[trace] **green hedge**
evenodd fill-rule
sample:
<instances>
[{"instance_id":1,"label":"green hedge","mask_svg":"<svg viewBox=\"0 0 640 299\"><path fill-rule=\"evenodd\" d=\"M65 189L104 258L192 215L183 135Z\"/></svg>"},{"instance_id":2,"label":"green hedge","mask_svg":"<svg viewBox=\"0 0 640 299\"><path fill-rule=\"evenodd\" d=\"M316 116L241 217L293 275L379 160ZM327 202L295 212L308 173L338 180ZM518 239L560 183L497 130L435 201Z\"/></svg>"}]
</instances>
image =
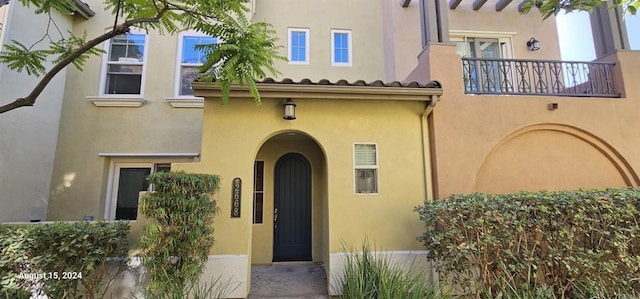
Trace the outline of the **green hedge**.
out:
<instances>
[{"instance_id":1,"label":"green hedge","mask_svg":"<svg viewBox=\"0 0 640 299\"><path fill-rule=\"evenodd\" d=\"M427 202L416 209L426 227L425 233L418 237L429 251L444 279L463 293L492 297L513 293L547 297L568 297L575 298L619 296L620 292L627 294L640 294L640 189L609 189L605 190L584 190L553 192L526 192L497 195L481 194L453 195L443 201Z\"/></svg>"},{"instance_id":2,"label":"green hedge","mask_svg":"<svg viewBox=\"0 0 640 299\"><path fill-rule=\"evenodd\" d=\"M112 278L125 269L128 255L128 241L129 225L125 222L61 222L49 224L35 224L18 226L10 225L0 225L0 298L28 298L29 290L37 284L41 284L40 291L45 293L50 298L101 298Z\"/></svg>"},{"instance_id":3,"label":"green hedge","mask_svg":"<svg viewBox=\"0 0 640 299\"><path fill-rule=\"evenodd\" d=\"M214 242L213 231L213 219L218 210L216 202L210 195L218 190L220 185L220 179L217 175L197 174L181 172L160 172L149 175L148 179L155 187L156 191L148 194L141 199L140 211L149 221L145 227L139 243L143 264L147 270L149 281L145 289L148 298L191 298L194 290L198 291L197 285L198 279L202 273L211 247Z\"/></svg>"}]
</instances>

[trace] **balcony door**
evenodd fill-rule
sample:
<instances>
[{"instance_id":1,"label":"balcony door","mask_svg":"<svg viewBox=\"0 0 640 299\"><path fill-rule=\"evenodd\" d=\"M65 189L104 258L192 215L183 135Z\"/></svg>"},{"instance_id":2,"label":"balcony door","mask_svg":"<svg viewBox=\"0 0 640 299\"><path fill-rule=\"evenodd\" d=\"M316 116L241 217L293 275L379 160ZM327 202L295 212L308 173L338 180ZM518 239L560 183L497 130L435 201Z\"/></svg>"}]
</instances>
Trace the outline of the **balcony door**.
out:
<instances>
[{"instance_id":1,"label":"balcony door","mask_svg":"<svg viewBox=\"0 0 640 299\"><path fill-rule=\"evenodd\" d=\"M509 70L510 64L501 62L495 59L509 58L511 52L509 39L501 38L479 37L460 37L451 39L456 45L458 54L467 58L477 58L480 60L469 60L463 62L463 69L465 81L465 90L469 92L485 92L490 93L510 89L511 80L509 79L513 70Z\"/></svg>"}]
</instances>

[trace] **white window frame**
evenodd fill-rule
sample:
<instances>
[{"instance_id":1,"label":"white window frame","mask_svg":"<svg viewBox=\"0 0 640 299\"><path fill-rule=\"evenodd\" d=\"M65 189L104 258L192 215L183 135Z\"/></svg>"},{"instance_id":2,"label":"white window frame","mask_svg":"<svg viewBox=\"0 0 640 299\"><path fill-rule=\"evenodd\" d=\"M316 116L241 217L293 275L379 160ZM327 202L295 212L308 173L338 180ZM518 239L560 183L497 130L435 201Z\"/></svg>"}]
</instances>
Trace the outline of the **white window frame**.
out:
<instances>
[{"instance_id":1,"label":"white window frame","mask_svg":"<svg viewBox=\"0 0 640 299\"><path fill-rule=\"evenodd\" d=\"M289 64L309 64L310 59L309 55L310 39L310 30L307 28L288 28L288 60ZM295 32L301 32L305 33L305 60L303 61L293 61L292 58L292 33L294 33Z\"/></svg>"},{"instance_id":2,"label":"white window frame","mask_svg":"<svg viewBox=\"0 0 640 299\"><path fill-rule=\"evenodd\" d=\"M108 190L107 195L107 201L104 218L110 220L114 220L116 215L117 203L118 191L119 187L120 171L121 168L149 168L151 173L153 173L155 164L154 162L114 162L111 168Z\"/></svg>"},{"instance_id":3,"label":"white window frame","mask_svg":"<svg viewBox=\"0 0 640 299\"><path fill-rule=\"evenodd\" d=\"M192 95L180 95L181 85L181 68L184 66L201 66L201 63L182 63L181 58L182 56L184 37L213 37L218 43L218 39L216 38L198 31L193 30L189 30L178 33L178 37L176 63L174 78L174 88L173 97L176 99L204 99L201 97L196 97Z\"/></svg>"},{"instance_id":4,"label":"white window frame","mask_svg":"<svg viewBox=\"0 0 640 299\"><path fill-rule=\"evenodd\" d=\"M379 147L377 143L371 142L356 142L352 144L353 173L352 174L354 195L376 195L380 194L380 168ZM376 174L375 178L376 192L366 193L358 193L357 190L357 178L356 180L357 170L362 169L374 169ZM356 165L356 145L374 145L375 149L375 153L376 165Z\"/></svg>"},{"instance_id":5,"label":"white window frame","mask_svg":"<svg viewBox=\"0 0 640 299\"><path fill-rule=\"evenodd\" d=\"M161 158L166 157L170 154L162 154L155 158L118 157L116 158L112 158L109 165L109 171L106 191L104 217L105 220L114 220L116 215L118 188L119 190L119 184L120 168L150 168L152 173L156 172L156 166L160 164L182 163L193 162L193 158L187 158L191 155L196 155L193 153L178 156L174 158ZM112 154L99 154L102 156L108 157ZM150 189L154 188L150 184ZM129 220L133 222L138 220Z\"/></svg>"},{"instance_id":6,"label":"white window frame","mask_svg":"<svg viewBox=\"0 0 640 299\"><path fill-rule=\"evenodd\" d=\"M331 66L352 66L352 54L353 50L352 45L352 30L345 30L331 29ZM335 34L347 34L348 58L348 62L336 62L335 51Z\"/></svg>"},{"instance_id":7,"label":"white window frame","mask_svg":"<svg viewBox=\"0 0 640 299\"><path fill-rule=\"evenodd\" d=\"M503 54L505 59L510 59L514 57L513 38L516 34L516 32L504 32L482 31L460 30L450 30L450 42L465 42L465 46L468 38L476 38L497 39L501 46L505 46L501 50L501 54Z\"/></svg>"},{"instance_id":8,"label":"white window frame","mask_svg":"<svg viewBox=\"0 0 640 299\"><path fill-rule=\"evenodd\" d=\"M109 54L111 43L111 39L105 41L104 45L105 53L103 54L99 87L99 97L118 98L139 98L144 97L145 90L146 70L148 63L149 37L148 33L146 31L137 29L132 29L127 33L134 34L139 34L145 36L145 43L143 55L142 68L140 92L139 94L112 94L106 93L106 82L108 78L107 70L109 64L119 64L116 62L109 62ZM135 64L130 62L129 62L121 64Z\"/></svg>"}]
</instances>

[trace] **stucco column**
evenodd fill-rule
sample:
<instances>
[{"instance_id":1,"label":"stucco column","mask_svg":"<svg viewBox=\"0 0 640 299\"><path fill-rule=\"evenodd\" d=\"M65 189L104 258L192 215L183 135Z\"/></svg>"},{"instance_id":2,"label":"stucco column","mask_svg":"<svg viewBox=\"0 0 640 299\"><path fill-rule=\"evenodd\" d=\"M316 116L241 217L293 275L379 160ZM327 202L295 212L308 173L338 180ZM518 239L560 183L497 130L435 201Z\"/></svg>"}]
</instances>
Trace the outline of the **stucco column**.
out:
<instances>
[{"instance_id":1,"label":"stucco column","mask_svg":"<svg viewBox=\"0 0 640 299\"><path fill-rule=\"evenodd\" d=\"M624 13L622 8L618 7L614 8L609 8L613 5L613 1L609 0L593 10L590 16L595 51L597 59L611 54L617 50L622 50L629 49L629 44L628 33L624 21Z\"/></svg>"},{"instance_id":2,"label":"stucco column","mask_svg":"<svg viewBox=\"0 0 640 299\"><path fill-rule=\"evenodd\" d=\"M445 0L420 0L421 29L422 43L423 48L432 43L444 43L449 42L448 11L448 7Z\"/></svg>"}]
</instances>

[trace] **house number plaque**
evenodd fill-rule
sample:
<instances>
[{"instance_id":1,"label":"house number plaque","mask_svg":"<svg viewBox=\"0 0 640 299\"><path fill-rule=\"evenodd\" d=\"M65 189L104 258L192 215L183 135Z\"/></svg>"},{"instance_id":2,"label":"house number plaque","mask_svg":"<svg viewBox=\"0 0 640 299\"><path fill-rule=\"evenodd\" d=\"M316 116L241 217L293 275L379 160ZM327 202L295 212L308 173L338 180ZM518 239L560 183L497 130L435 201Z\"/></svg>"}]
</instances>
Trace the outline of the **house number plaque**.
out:
<instances>
[{"instance_id":1,"label":"house number plaque","mask_svg":"<svg viewBox=\"0 0 640 299\"><path fill-rule=\"evenodd\" d=\"M231 218L240 218L241 214L241 188L242 182L240 178L235 178L233 179L232 190L231 215Z\"/></svg>"}]
</instances>

